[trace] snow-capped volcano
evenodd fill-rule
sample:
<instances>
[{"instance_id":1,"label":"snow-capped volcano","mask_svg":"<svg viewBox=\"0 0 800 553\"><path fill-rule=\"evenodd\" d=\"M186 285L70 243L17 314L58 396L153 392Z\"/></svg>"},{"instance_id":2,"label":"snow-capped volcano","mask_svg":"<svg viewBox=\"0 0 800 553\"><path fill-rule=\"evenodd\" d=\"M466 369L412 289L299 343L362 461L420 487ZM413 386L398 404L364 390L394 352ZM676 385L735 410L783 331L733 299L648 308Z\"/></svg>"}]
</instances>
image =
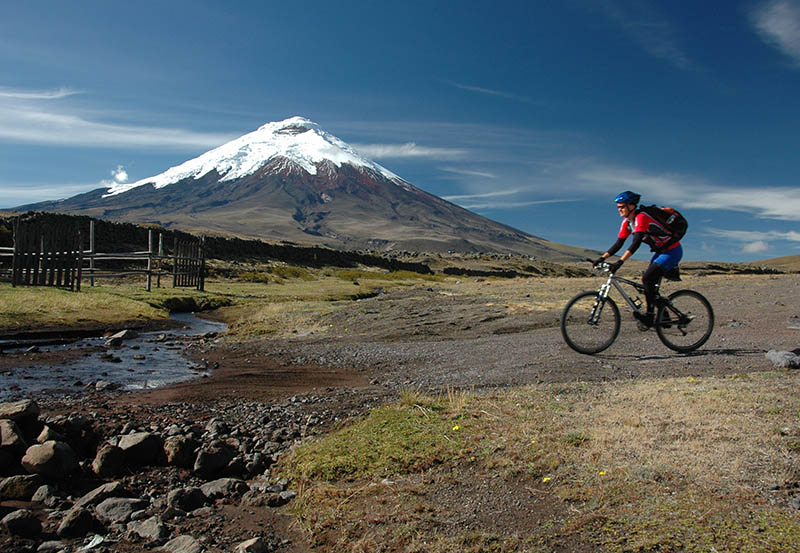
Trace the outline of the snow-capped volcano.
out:
<instances>
[{"instance_id":1,"label":"snow-capped volcano","mask_svg":"<svg viewBox=\"0 0 800 553\"><path fill-rule=\"evenodd\" d=\"M275 158L280 157L297 165L311 175L317 175L317 164L326 160L338 167L344 164L371 169L394 181L403 182L399 177L381 166L361 156L348 144L323 130L315 123L305 118L297 116L278 122L268 123L256 130L153 177L145 178L133 183L117 184L108 189L104 197L113 196L146 184L161 188L188 178L199 179L214 170L221 176L221 182L239 179L252 174Z\"/></svg>"},{"instance_id":2,"label":"snow-capped volcano","mask_svg":"<svg viewBox=\"0 0 800 553\"><path fill-rule=\"evenodd\" d=\"M402 250L408 251L513 252L556 260L587 257L570 247L555 244L488 219L419 189L390 171L360 155L356 150L306 118L296 117L269 124L159 174L130 184L119 184L58 201L21 206L17 210L58 211L142 224L153 223L200 233L212 233L320 245L341 249Z\"/></svg>"}]
</instances>

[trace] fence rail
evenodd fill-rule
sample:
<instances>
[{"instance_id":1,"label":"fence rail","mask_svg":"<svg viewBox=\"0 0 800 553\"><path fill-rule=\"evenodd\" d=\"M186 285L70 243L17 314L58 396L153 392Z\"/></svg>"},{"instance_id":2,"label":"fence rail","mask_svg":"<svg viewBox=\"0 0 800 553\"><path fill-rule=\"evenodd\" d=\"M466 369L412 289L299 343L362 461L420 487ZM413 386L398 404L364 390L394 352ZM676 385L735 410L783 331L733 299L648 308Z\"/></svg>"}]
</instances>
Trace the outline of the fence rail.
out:
<instances>
[{"instance_id":1,"label":"fence rail","mask_svg":"<svg viewBox=\"0 0 800 553\"><path fill-rule=\"evenodd\" d=\"M148 250L128 252L97 252L95 248L94 220L90 222L89 249L84 250L80 231L72 235L50 231L28 224L22 225L14 221L13 248L0 247L0 279L9 279L14 287L19 285L64 287L80 291L82 279L88 278L91 287L98 278L117 278L138 275L146 276L146 289L151 291L154 278L157 287L161 287L161 277L172 277L172 287L193 287L204 291L205 271L205 246L203 237L199 241L175 240L171 255L165 254L163 236L159 233L157 250L154 246L153 231L148 232ZM141 268L102 268L108 261L145 265ZM65 241L71 241L73 245L69 247L64 246Z\"/></svg>"}]
</instances>

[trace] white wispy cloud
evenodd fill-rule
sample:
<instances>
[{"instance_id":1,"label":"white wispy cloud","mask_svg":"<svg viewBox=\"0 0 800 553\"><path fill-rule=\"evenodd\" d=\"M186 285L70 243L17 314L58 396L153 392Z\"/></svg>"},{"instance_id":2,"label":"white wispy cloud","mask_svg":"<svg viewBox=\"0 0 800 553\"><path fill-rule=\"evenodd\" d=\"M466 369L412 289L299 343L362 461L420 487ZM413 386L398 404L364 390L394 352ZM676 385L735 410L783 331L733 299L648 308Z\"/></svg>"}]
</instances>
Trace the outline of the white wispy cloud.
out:
<instances>
[{"instance_id":1,"label":"white wispy cloud","mask_svg":"<svg viewBox=\"0 0 800 553\"><path fill-rule=\"evenodd\" d=\"M588 167L576 174L576 186L588 193L596 194L600 190L609 195L614 194L625 189L630 189L642 194L644 203L670 203L680 207L713 210L725 210L751 213L762 218L790 221L800 221L800 189L792 187L735 187L711 183L688 175L660 174L648 174L637 169L602 166Z\"/></svg>"},{"instance_id":2,"label":"white wispy cloud","mask_svg":"<svg viewBox=\"0 0 800 553\"><path fill-rule=\"evenodd\" d=\"M781 242L800 243L800 232L788 231L761 231L739 230L712 228L705 228L704 233L716 238L734 242L738 244L742 253L750 254L761 253L773 249L774 242Z\"/></svg>"},{"instance_id":3,"label":"white wispy cloud","mask_svg":"<svg viewBox=\"0 0 800 553\"><path fill-rule=\"evenodd\" d=\"M67 88L60 88L52 90L39 90L41 91L13 89L5 87L0 87L0 98L8 98L42 100L48 100L59 99L81 93Z\"/></svg>"},{"instance_id":4,"label":"white wispy cloud","mask_svg":"<svg viewBox=\"0 0 800 553\"><path fill-rule=\"evenodd\" d=\"M491 198L493 197L515 195L521 191L517 189L512 189L510 190L502 190L483 193L454 195L443 196L443 199L450 201L467 200L481 198Z\"/></svg>"},{"instance_id":5,"label":"white wispy cloud","mask_svg":"<svg viewBox=\"0 0 800 553\"><path fill-rule=\"evenodd\" d=\"M475 86L467 85L451 81L444 81L449 85L459 89L478 93L493 96L524 102L529 102L530 98L523 96L498 90Z\"/></svg>"},{"instance_id":6,"label":"white wispy cloud","mask_svg":"<svg viewBox=\"0 0 800 553\"><path fill-rule=\"evenodd\" d=\"M773 0L759 5L751 13L751 18L758 33L764 41L780 50L794 61L795 65L800 66L800 1L794 0Z\"/></svg>"},{"instance_id":7,"label":"white wispy cloud","mask_svg":"<svg viewBox=\"0 0 800 553\"><path fill-rule=\"evenodd\" d=\"M456 167L440 167L439 170L457 175L464 176L477 177L491 179L496 179L498 175L489 172L465 169L460 168Z\"/></svg>"},{"instance_id":8,"label":"white wispy cloud","mask_svg":"<svg viewBox=\"0 0 800 553\"><path fill-rule=\"evenodd\" d=\"M579 201L573 198L571 199L548 199L538 200L516 201L453 201L465 209L476 210L481 209L504 210L510 210L533 206L560 203L567 203Z\"/></svg>"},{"instance_id":9,"label":"white wispy cloud","mask_svg":"<svg viewBox=\"0 0 800 553\"><path fill-rule=\"evenodd\" d=\"M781 240L795 242L800 242L800 232L790 231L760 231L707 228L706 232L711 235L716 237L728 239L740 242L766 241Z\"/></svg>"},{"instance_id":10,"label":"white wispy cloud","mask_svg":"<svg viewBox=\"0 0 800 553\"><path fill-rule=\"evenodd\" d=\"M75 147L133 148L165 148L175 150L187 150L210 149L232 139L235 135L199 132L183 129L169 128L112 123L86 118L76 109L53 100L62 100L77 93L69 89L59 89L51 91L28 91L3 88L0 92L0 142L60 145ZM111 121L114 117L114 113L106 113L104 118Z\"/></svg>"},{"instance_id":11,"label":"white wispy cloud","mask_svg":"<svg viewBox=\"0 0 800 553\"><path fill-rule=\"evenodd\" d=\"M686 70L697 69L695 62L687 55L681 45L674 27L656 7L650 3L643 0L608 0L599 4L604 12L623 29L651 55L669 62L677 68Z\"/></svg>"},{"instance_id":12,"label":"white wispy cloud","mask_svg":"<svg viewBox=\"0 0 800 553\"><path fill-rule=\"evenodd\" d=\"M402 144L351 144L360 153L371 159L391 159L414 158L422 158L440 160L453 160L465 158L467 154L467 150L457 148L421 146L414 142L410 142Z\"/></svg>"}]
</instances>

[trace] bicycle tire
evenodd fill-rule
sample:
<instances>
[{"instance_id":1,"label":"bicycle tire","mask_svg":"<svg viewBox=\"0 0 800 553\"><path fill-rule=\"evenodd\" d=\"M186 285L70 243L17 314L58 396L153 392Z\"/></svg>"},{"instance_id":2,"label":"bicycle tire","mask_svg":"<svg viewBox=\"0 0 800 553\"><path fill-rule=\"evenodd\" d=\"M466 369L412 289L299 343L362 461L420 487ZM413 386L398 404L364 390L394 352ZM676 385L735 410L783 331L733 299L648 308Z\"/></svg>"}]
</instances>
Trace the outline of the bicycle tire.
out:
<instances>
[{"instance_id":1,"label":"bicycle tire","mask_svg":"<svg viewBox=\"0 0 800 553\"><path fill-rule=\"evenodd\" d=\"M615 340L619 334L621 321L620 312L615 302L610 298L600 298L598 292L587 291L577 295L570 300L564 308L561 319L561 334L568 346L579 353L592 355L607 349ZM600 319L592 324L589 319L594 310L594 306L599 300L601 308Z\"/></svg>"},{"instance_id":2,"label":"bicycle tire","mask_svg":"<svg viewBox=\"0 0 800 553\"><path fill-rule=\"evenodd\" d=\"M709 338L713 332L714 320L714 312L708 300L700 293L690 290L679 290L668 296L668 303L662 303L658 308L654 325L658 336L664 345L675 351L683 353L693 351L702 346ZM677 311L688 319L683 322L678 320Z\"/></svg>"}]
</instances>

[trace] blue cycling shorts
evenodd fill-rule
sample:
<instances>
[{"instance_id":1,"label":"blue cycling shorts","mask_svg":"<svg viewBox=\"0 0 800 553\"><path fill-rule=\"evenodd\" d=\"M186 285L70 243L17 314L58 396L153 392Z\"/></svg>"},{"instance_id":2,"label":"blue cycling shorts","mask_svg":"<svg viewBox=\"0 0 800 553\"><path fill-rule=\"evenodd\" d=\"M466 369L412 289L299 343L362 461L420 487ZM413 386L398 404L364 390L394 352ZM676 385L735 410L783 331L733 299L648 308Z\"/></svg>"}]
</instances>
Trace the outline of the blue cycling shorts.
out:
<instances>
[{"instance_id":1,"label":"blue cycling shorts","mask_svg":"<svg viewBox=\"0 0 800 553\"><path fill-rule=\"evenodd\" d=\"M659 253L658 252L653 255L651 262L660 265L665 272L670 270L677 266L682 258L683 253L681 245L677 245L677 246L667 251Z\"/></svg>"}]
</instances>

